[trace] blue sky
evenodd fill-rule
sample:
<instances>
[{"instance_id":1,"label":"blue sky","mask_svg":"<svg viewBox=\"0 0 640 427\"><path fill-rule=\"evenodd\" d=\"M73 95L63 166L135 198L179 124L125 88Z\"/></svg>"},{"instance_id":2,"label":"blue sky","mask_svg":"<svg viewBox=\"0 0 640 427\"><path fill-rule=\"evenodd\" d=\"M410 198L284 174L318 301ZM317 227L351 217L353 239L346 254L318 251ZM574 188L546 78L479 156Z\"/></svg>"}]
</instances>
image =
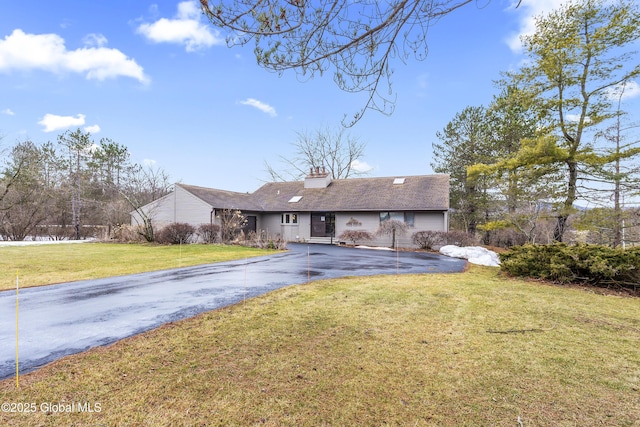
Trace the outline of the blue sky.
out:
<instances>
[{"instance_id":1,"label":"blue sky","mask_svg":"<svg viewBox=\"0 0 640 427\"><path fill-rule=\"evenodd\" d=\"M268 179L264 164L265 160L278 169L280 155L291 156L297 132L312 132L320 128L339 126L344 114L354 114L363 104L365 95L340 92L329 74L302 83L292 71L279 76L257 66L251 47L229 49L224 42L224 35L217 32L199 12L197 1L60 0L53 2L4 2L0 24L0 133L4 147L29 139L37 143L56 140L59 134L78 127L91 132L94 139L109 138L127 147L136 162L151 162L167 171L174 181L237 191L253 191ZM558 5L560 0L526 0L515 10L511 0L481 0L445 17L429 30L429 55L425 61L394 62L393 87L397 95L396 111L390 117L370 110L348 133L367 144L362 166L371 168L371 176L401 176L431 173L432 143L437 141L436 133L466 106L487 105L497 92L493 83L503 72L518 66L522 58L516 36L531 28L531 17ZM627 105L638 111L638 101L631 98Z\"/></svg>"}]
</instances>

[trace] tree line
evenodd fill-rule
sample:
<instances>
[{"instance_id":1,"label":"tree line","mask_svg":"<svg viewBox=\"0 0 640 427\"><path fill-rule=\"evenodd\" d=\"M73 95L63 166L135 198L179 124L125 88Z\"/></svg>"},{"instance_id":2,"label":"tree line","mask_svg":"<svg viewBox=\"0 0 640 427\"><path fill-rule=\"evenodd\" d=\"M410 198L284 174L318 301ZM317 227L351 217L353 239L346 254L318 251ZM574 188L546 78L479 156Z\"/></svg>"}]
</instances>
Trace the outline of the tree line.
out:
<instances>
[{"instance_id":1,"label":"tree line","mask_svg":"<svg viewBox=\"0 0 640 427\"><path fill-rule=\"evenodd\" d=\"M451 200L453 225L471 234L481 234L486 243L498 236L506 244L568 240L569 231L583 229L612 246L622 245L639 223L638 211L627 206L640 196L638 157L640 145L634 133L637 126L623 108L627 93L637 90L640 65L634 46L640 38L640 6L635 1L574 0L535 20L535 32L522 38L526 59L520 68L504 73L498 83L499 93L488 106L469 106L457 114L437 136L431 168L451 175ZM433 21L472 2L464 0L416 1L393 0L382 4L366 0L307 2L266 1L257 6L240 1L217 3L202 0L202 10L214 25L234 32L229 44L256 42L256 58L263 67L280 72L289 68L311 76L332 69L338 86L347 91L364 91L370 95L364 108L346 123L355 124L367 108L391 113L394 101L380 94L379 83L391 77L390 59L404 60L412 54L423 60L427 53L427 30ZM7 156L0 189L1 237L18 239L42 227L54 231L71 229L73 238L81 237L82 224L102 224L108 227L123 222L125 212L136 209L169 189L167 176L142 165L131 165L126 148L106 139L95 145L88 134L78 131L61 134L57 142L37 146L30 142L19 143ZM302 137L297 154L313 158L316 154ZM356 159L362 155L362 144L347 144ZM577 201L585 201L597 209L579 210Z\"/></svg>"},{"instance_id":2,"label":"tree line","mask_svg":"<svg viewBox=\"0 0 640 427\"><path fill-rule=\"evenodd\" d=\"M569 230L588 230L592 241L618 247L626 241L638 239L639 209L627 207L625 202L637 202L640 195L640 141L637 136L638 126L624 109L625 94L638 86L634 79L640 75L640 64L632 47L640 38L640 11L637 4L623 1L615 3L585 0L581 2L570 2L547 15L536 18L535 33L522 37L528 61L520 69L504 73L498 84L499 93L488 106L468 106L454 117L436 137L441 141L434 144L433 170L451 175L451 200L453 224L471 234L480 234L485 242L504 245L568 241ZM580 210L577 201L595 209Z\"/></svg>"},{"instance_id":3,"label":"tree line","mask_svg":"<svg viewBox=\"0 0 640 427\"><path fill-rule=\"evenodd\" d=\"M95 142L90 133L78 129L60 134L56 141L37 144L29 140L18 142L2 151L2 167L0 175L0 239L18 241L29 238L66 239L83 239L89 237L113 238L122 226L130 223L130 212L168 193L172 187L169 176L163 169L132 162L128 148L106 137Z\"/></svg>"},{"instance_id":4,"label":"tree line","mask_svg":"<svg viewBox=\"0 0 640 427\"><path fill-rule=\"evenodd\" d=\"M451 201L454 225L472 234L481 233L485 241L502 233L507 243L517 240L532 242L566 240L570 230L581 228L590 230L615 247L621 244L638 218L637 212L624 206L638 197L637 140L633 136L633 118L626 117L621 107L626 92L638 87L634 80L640 73L640 67L634 47L640 37L640 12L637 2L628 0L570 0L549 14L535 17L535 32L522 38L526 59L518 70L505 73L499 83L500 93L489 106L471 106L462 111L437 135L441 142L434 144L433 170L451 174ZM337 87L348 92L363 92L367 95L363 108L352 116L345 116L343 123L349 126L358 122L367 109L388 114L393 113L395 98L391 85L394 63L425 59L428 55L428 33L431 25L444 16L477 3L469 0L392 0L385 2L324 0L317 2L266 0L258 4L236 1L201 0L202 11L213 25L229 33L228 46L253 44L258 65L280 73L291 69L306 79L332 72ZM583 214L575 206L579 199L597 207Z\"/></svg>"}]
</instances>

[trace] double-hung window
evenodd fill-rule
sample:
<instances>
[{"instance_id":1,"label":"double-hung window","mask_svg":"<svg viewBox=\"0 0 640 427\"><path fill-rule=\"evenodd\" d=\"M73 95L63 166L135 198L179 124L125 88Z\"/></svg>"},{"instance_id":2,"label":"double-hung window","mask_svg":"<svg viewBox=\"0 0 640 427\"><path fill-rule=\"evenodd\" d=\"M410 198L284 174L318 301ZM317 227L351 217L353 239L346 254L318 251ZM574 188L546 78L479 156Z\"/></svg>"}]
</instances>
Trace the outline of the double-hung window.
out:
<instances>
[{"instance_id":1,"label":"double-hung window","mask_svg":"<svg viewBox=\"0 0 640 427\"><path fill-rule=\"evenodd\" d=\"M380 212L380 223L390 220L396 220L404 222L410 227L414 227L415 217L414 212Z\"/></svg>"},{"instance_id":2,"label":"double-hung window","mask_svg":"<svg viewBox=\"0 0 640 427\"><path fill-rule=\"evenodd\" d=\"M284 224L298 224L298 214L296 213L283 213L281 216L281 223Z\"/></svg>"}]
</instances>

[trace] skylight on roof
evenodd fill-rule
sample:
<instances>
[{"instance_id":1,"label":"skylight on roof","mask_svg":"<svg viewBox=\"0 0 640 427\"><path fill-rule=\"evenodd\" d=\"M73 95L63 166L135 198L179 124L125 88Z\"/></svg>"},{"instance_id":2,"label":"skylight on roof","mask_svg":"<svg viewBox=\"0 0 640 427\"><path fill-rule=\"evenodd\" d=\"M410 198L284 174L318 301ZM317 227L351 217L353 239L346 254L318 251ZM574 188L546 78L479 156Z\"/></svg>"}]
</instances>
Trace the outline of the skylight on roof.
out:
<instances>
[{"instance_id":1,"label":"skylight on roof","mask_svg":"<svg viewBox=\"0 0 640 427\"><path fill-rule=\"evenodd\" d=\"M402 178L395 178L393 182L394 185L400 185L405 183L405 179L404 177Z\"/></svg>"},{"instance_id":2,"label":"skylight on roof","mask_svg":"<svg viewBox=\"0 0 640 427\"><path fill-rule=\"evenodd\" d=\"M299 202L302 198L304 196L295 196L293 197L287 202L291 203L295 203Z\"/></svg>"}]
</instances>

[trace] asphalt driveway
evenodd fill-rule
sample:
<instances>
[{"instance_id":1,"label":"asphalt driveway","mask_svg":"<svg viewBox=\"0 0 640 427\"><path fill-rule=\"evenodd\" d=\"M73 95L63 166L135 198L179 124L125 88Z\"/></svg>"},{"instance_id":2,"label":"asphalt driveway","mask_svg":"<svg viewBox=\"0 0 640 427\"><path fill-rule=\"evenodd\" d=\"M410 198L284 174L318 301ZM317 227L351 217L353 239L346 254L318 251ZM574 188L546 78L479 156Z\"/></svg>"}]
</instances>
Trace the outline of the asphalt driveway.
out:
<instances>
[{"instance_id":1,"label":"asphalt driveway","mask_svg":"<svg viewBox=\"0 0 640 427\"><path fill-rule=\"evenodd\" d=\"M20 373L28 372L59 358L118 340L159 326L165 323L190 317L202 312L222 307L286 286L321 279L360 275L430 273L463 271L467 261L435 254L348 248L324 245L290 244L287 252L257 258L103 279L76 282L19 290L19 351ZM0 297L0 380L15 375L16 291L2 291Z\"/></svg>"}]
</instances>

